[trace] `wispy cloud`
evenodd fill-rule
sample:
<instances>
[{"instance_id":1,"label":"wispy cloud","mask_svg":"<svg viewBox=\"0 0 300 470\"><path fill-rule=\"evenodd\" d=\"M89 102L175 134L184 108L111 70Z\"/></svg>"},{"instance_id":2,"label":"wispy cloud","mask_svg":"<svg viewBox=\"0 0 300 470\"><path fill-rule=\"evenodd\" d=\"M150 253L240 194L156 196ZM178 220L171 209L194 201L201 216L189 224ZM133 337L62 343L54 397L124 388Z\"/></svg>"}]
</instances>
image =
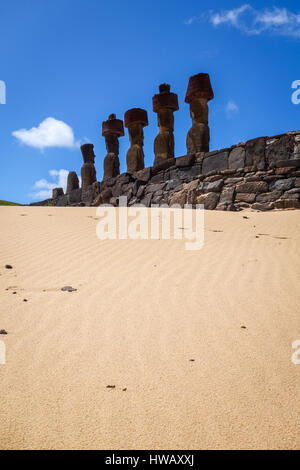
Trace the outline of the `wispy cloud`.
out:
<instances>
[{"instance_id":1,"label":"wispy cloud","mask_svg":"<svg viewBox=\"0 0 300 470\"><path fill-rule=\"evenodd\" d=\"M37 126L39 127L34 127L28 130L22 129L12 132L13 136L17 138L19 142L28 146L43 150L47 147L56 147L75 148L79 147L79 142L75 141L73 129L67 124L52 117L48 117Z\"/></svg>"},{"instance_id":2,"label":"wispy cloud","mask_svg":"<svg viewBox=\"0 0 300 470\"><path fill-rule=\"evenodd\" d=\"M51 178L51 182L45 179L41 179L36 181L32 189L33 192L29 195L32 200L43 200L48 199L52 197L52 190L57 187L62 187L65 193L66 190L67 180L69 171L63 169L58 170L49 170L49 174Z\"/></svg>"},{"instance_id":3,"label":"wispy cloud","mask_svg":"<svg viewBox=\"0 0 300 470\"><path fill-rule=\"evenodd\" d=\"M232 100L230 100L226 105L225 110L227 118L229 119L235 114L239 112L239 108L237 104Z\"/></svg>"},{"instance_id":4,"label":"wispy cloud","mask_svg":"<svg viewBox=\"0 0 300 470\"><path fill-rule=\"evenodd\" d=\"M300 13L295 13L285 8L274 7L262 9L255 9L249 4L244 4L239 7L229 10L224 10L217 12L211 11L205 16L193 17L185 21L185 24L189 25L197 21L207 19L214 27L218 27L221 25L225 25L236 28L246 35L259 35L263 33L269 33L283 36L287 36L296 38L300 38Z\"/></svg>"}]
</instances>

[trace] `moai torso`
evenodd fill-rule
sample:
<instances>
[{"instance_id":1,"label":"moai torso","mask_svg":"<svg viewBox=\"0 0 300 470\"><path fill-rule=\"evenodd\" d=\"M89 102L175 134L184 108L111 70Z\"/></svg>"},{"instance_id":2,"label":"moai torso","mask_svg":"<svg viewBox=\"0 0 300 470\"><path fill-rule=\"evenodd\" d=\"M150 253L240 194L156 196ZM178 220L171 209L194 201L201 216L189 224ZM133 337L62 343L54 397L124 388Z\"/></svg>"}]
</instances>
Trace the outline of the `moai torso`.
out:
<instances>
[{"instance_id":1,"label":"moai torso","mask_svg":"<svg viewBox=\"0 0 300 470\"><path fill-rule=\"evenodd\" d=\"M201 152L208 152L209 150L210 132L208 124L208 111L209 113L207 102L213 98L213 92L211 87L209 75L207 74L198 74L190 78L185 100L190 106L190 113L192 120L192 126L187 135L187 150L188 154L193 154Z\"/></svg>"},{"instance_id":2,"label":"moai torso","mask_svg":"<svg viewBox=\"0 0 300 470\"><path fill-rule=\"evenodd\" d=\"M104 160L104 174L103 179L105 179L118 176L120 173L119 150L119 142L118 138L124 135L123 123L121 120L117 119L115 114L111 114L107 121L103 122L102 127L102 134L105 138L107 154Z\"/></svg>"},{"instance_id":3,"label":"moai torso","mask_svg":"<svg viewBox=\"0 0 300 470\"><path fill-rule=\"evenodd\" d=\"M79 180L77 175L75 171L71 171L73 172L69 172L68 176L67 185L67 189L66 193L68 194L75 190L79 188Z\"/></svg>"},{"instance_id":4,"label":"moai torso","mask_svg":"<svg viewBox=\"0 0 300 470\"><path fill-rule=\"evenodd\" d=\"M128 129L130 141L131 145L127 153L127 173L134 173L139 170L144 169L144 155L143 148L144 138L143 129L148 123L147 111L139 108L134 108L125 112L125 125Z\"/></svg>"},{"instance_id":5,"label":"moai torso","mask_svg":"<svg viewBox=\"0 0 300 470\"><path fill-rule=\"evenodd\" d=\"M192 126L187 135L187 150L189 154L193 154L201 152L208 152L209 150L210 132L208 124L208 109L207 100L202 98L195 98L190 104L190 113L192 120Z\"/></svg>"},{"instance_id":6,"label":"moai torso","mask_svg":"<svg viewBox=\"0 0 300 470\"><path fill-rule=\"evenodd\" d=\"M92 144L85 144L81 146L82 156L83 154L84 163L81 169L82 187L83 188L84 188L93 184L96 180L96 170L94 164L95 157L94 150L94 145Z\"/></svg>"},{"instance_id":7,"label":"moai torso","mask_svg":"<svg viewBox=\"0 0 300 470\"><path fill-rule=\"evenodd\" d=\"M179 110L177 95L173 93L170 93L170 85L166 84L162 84L159 88L160 93L153 96L153 111L157 113L158 119L159 133L155 139L154 144L154 151L155 157L154 166L162 160L174 157L174 136L173 132L174 126L174 111Z\"/></svg>"}]
</instances>

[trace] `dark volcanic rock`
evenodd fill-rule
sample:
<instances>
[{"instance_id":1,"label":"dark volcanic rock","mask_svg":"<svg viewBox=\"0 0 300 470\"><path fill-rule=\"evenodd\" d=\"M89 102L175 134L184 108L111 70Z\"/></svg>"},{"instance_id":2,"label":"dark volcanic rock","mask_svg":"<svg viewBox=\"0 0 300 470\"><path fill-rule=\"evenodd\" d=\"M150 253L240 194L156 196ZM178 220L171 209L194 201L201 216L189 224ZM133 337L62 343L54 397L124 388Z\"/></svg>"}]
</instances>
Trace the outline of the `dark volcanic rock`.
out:
<instances>
[{"instance_id":1,"label":"dark volcanic rock","mask_svg":"<svg viewBox=\"0 0 300 470\"><path fill-rule=\"evenodd\" d=\"M235 189L232 187L225 187L222 192L220 196L219 204L231 204L233 200L234 192L235 194Z\"/></svg>"},{"instance_id":2,"label":"dark volcanic rock","mask_svg":"<svg viewBox=\"0 0 300 470\"><path fill-rule=\"evenodd\" d=\"M151 176L151 168L149 167L144 169L143 169L135 173L134 175L137 180L143 182L143 183L147 183L150 180Z\"/></svg>"},{"instance_id":3,"label":"dark volcanic rock","mask_svg":"<svg viewBox=\"0 0 300 470\"><path fill-rule=\"evenodd\" d=\"M63 188L54 188L52 191L52 198L55 199L60 198L58 197L64 196L64 193Z\"/></svg>"},{"instance_id":4,"label":"dark volcanic rock","mask_svg":"<svg viewBox=\"0 0 300 470\"><path fill-rule=\"evenodd\" d=\"M231 170L231 168L237 169L242 168L245 166L245 149L241 147L236 147L230 152L228 160L228 166Z\"/></svg>"},{"instance_id":5,"label":"dark volcanic rock","mask_svg":"<svg viewBox=\"0 0 300 470\"><path fill-rule=\"evenodd\" d=\"M81 201L81 188L73 190L68 196L70 205L71 204L78 203L82 202Z\"/></svg>"},{"instance_id":6,"label":"dark volcanic rock","mask_svg":"<svg viewBox=\"0 0 300 470\"><path fill-rule=\"evenodd\" d=\"M176 167L188 167L193 165L195 161L195 155L192 154L192 155L189 154L184 156L176 158Z\"/></svg>"},{"instance_id":7,"label":"dark volcanic rock","mask_svg":"<svg viewBox=\"0 0 300 470\"><path fill-rule=\"evenodd\" d=\"M254 202L256 198L256 194L254 193L237 193L235 199L235 201L241 202L252 203Z\"/></svg>"},{"instance_id":8,"label":"dark volcanic rock","mask_svg":"<svg viewBox=\"0 0 300 470\"><path fill-rule=\"evenodd\" d=\"M256 200L256 202L260 203L264 203L273 202L280 198L280 197L282 193L281 191L275 191L277 190L269 192L258 194Z\"/></svg>"},{"instance_id":9,"label":"dark volcanic rock","mask_svg":"<svg viewBox=\"0 0 300 470\"><path fill-rule=\"evenodd\" d=\"M174 158L168 158L170 159L160 160L152 169L153 174L155 174L163 170L165 170L175 165L176 163L176 159Z\"/></svg>"},{"instance_id":10,"label":"dark volcanic rock","mask_svg":"<svg viewBox=\"0 0 300 470\"><path fill-rule=\"evenodd\" d=\"M202 174L206 174L213 170L214 171L219 171L228 169L228 152L220 152L216 154L211 156L207 156L203 159L202 168Z\"/></svg>"},{"instance_id":11,"label":"dark volcanic rock","mask_svg":"<svg viewBox=\"0 0 300 470\"><path fill-rule=\"evenodd\" d=\"M275 206L274 202L265 203L261 203L255 202L251 207L252 209L260 211L266 211L271 210L275 208Z\"/></svg>"},{"instance_id":12,"label":"dark volcanic rock","mask_svg":"<svg viewBox=\"0 0 300 470\"><path fill-rule=\"evenodd\" d=\"M300 208L300 204L299 200L289 199L281 199L275 202L275 208L278 209L298 209Z\"/></svg>"},{"instance_id":13,"label":"dark volcanic rock","mask_svg":"<svg viewBox=\"0 0 300 470\"><path fill-rule=\"evenodd\" d=\"M77 175L75 171L72 171L68 173L67 186L66 194L70 194L73 191L78 189L79 187L79 180Z\"/></svg>"},{"instance_id":14,"label":"dark volcanic rock","mask_svg":"<svg viewBox=\"0 0 300 470\"><path fill-rule=\"evenodd\" d=\"M267 192L268 190L268 184L265 182L262 181L258 182L249 182L241 183L237 184L236 188L236 192L239 193L260 193Z\"/></svg>"},{"instance_id":15,"label":"dark volcanic rock","mask_svg":"<svg viewBox=\"0 0 300 470\"><path fill-rule=\"evenodd\" d=\"M266 138L261 138L253 139L247 142L245 148L246 152L245 165L249 167L253 166L262 171L265 167L265 156Z\"/></svg>"},{"instance_id":16,"label":"dark volcanic rock","mask_svg":"<svg viewBox=\"0 0 300 470\"><path fill-rule=\"evenodd\" d=\"M176 205L178 205L183 208L186 203L187 197L187 192L184 190L172 194L174 195L170 198L169 203L171 206Z\"/></svg>"},{"instance_id":17,"label":"dark volcanic rock","mask_svg":"<svg viewBox=\"0 0 300 470\"><path fill-rule=\"evenodd\" d=\"M282 179L275 181L270 184L270 190L276 190L285 191L290 189L294 186L295 180L295 178L288 178L286 179Z\"/></svg>"},{"instance_id":18,"label":"dark volcanic rock","mask_svg":"<svg viewBox=\"0 0 300 470\"><path fill-rule=\"evenodd\" d=\"M214 192L210 192L212 193L203 194L197 197L197 204L202 204L204 205L204 209L211 210L215 209L219 200L219 194Z\"/></svg>"},{"instance_id":19,"label":"dark volcanic rock","mask_svg":"<svg viewBox=\"0 0 300 470\"><path fill-rule=\"evenodd\" d=\"M276 140L272 143L266 147L266 161L270 167L276 167L279 162L286 162L284 161L289 160L293 157L294 149L294 137L291 135L283 135L278 141Z\"/></svg>"},{"instance_id":20,"label":"dark volcanic rock","mask_svg":"<svg viewBox=\"0 0 300 470\"><path fill-rule=\"evenodd\" d=\"M212 192L220 192L222 189L224 183L222 179L219 179L219 180L212 182L205 182L203 188L203 189L205 193Z\"/></svg>"}]
</instances>

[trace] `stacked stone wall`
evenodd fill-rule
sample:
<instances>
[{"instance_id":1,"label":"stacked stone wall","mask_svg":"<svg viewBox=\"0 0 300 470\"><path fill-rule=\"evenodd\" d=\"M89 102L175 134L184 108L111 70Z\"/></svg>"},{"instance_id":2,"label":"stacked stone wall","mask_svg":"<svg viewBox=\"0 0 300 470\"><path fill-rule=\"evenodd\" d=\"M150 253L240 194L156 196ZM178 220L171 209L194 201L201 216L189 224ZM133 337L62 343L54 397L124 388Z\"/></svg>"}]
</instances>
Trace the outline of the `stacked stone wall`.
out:
<instances>
[{"instance_id":1,"label":"stacked stone wall","mask_svg":"<svg viewBox=\"0 0 300 470\"><path fill-rule=\"evenodd\" d=\"M120 196L127 196L129 206L139 203L149 206L156 204L193 204L204 204L204 209L217 210L240 210L247 208L263 211L277 209L300 209L300 131L270 137L260 137L222 150L204 153L191 154L176 158L166 159L154 167L149 167L132 174L125 173L112 178L108 178L101 182L96 182L89 186L73 190L68 194L62 196L61 191L54 190L54 199L45 202L58 206L96 206L103 203L107 203L117 206Z\"/></svg>"}]
</instances>

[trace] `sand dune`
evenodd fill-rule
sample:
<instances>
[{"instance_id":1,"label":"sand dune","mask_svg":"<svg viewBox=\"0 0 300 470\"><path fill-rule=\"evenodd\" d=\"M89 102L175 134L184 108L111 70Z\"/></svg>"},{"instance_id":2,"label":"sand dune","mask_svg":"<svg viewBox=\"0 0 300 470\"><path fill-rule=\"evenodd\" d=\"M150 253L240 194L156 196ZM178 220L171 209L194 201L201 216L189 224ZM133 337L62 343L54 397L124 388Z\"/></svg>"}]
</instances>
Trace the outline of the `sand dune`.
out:
<instances>
[{"instance_id":1,"label":"sand dune","mask_svg":"<svg viewBox=\"0 0 300 470\"><path fill-rule=\"evenodd\" d=\"M224 448L273 449L300 448L299 392L300 388L300 367L291 362L292 342L300 338L299 291L300 261L300 211L263 213L247 212L237 213L205 212L205 245L200 251L184 251L184 241L144 240L99 241L96 236L96 212L94 208L1 207L0 264L0 329L7 329L8 335L0 338L7 346L7 364L0 366L0 449L215 449ZM62 292L61 287L71 285L76 292ZM11 271L3 267L8 263L14 267Z\"/></svg>"}]
</instances>

